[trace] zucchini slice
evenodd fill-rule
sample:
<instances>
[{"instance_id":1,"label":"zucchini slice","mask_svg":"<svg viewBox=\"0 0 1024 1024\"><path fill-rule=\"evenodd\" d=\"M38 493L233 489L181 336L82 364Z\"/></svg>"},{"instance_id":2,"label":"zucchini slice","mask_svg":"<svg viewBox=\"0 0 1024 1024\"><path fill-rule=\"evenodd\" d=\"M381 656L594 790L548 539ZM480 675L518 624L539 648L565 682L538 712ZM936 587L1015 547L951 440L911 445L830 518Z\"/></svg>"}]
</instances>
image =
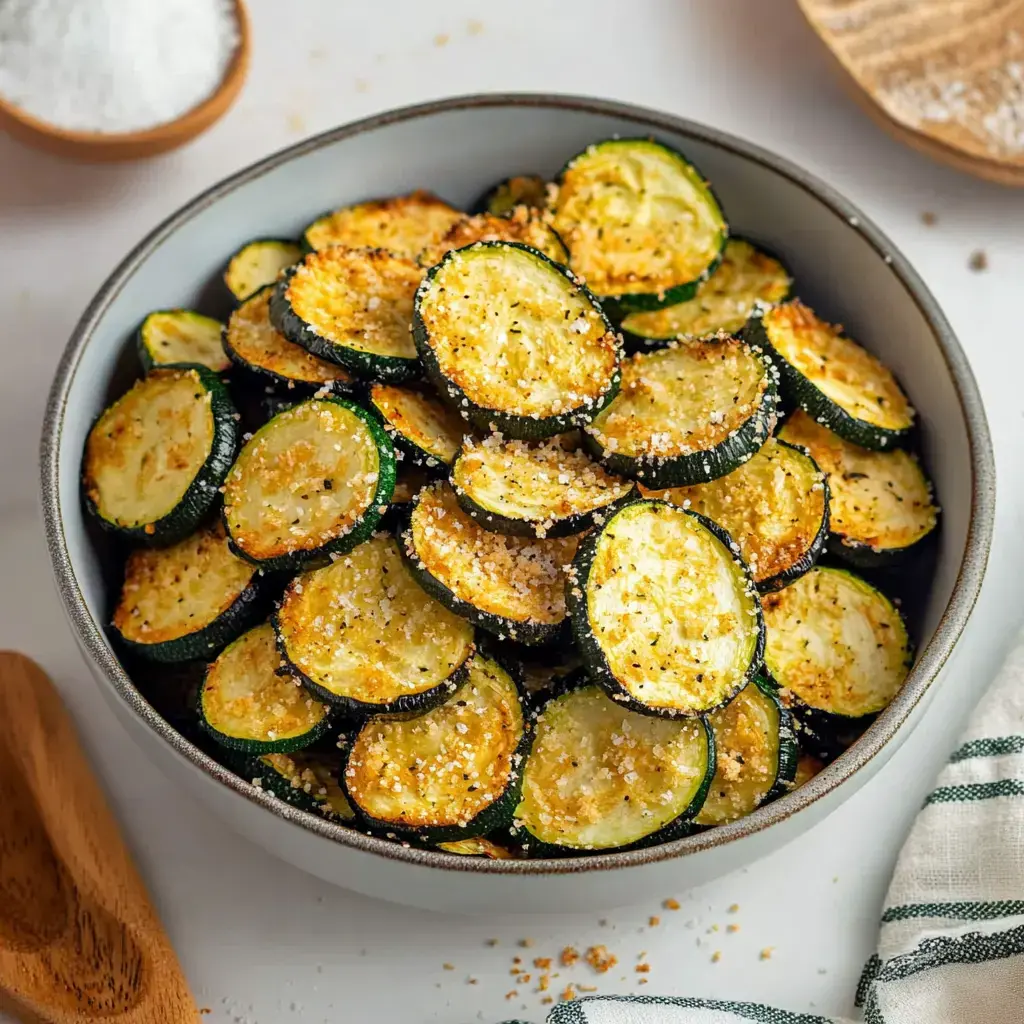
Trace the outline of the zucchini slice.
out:
<instances>
[{"instance_id":1,"label":"zucchini slice","mask_svg":"<svg viewBox=\"0 0 1024 1024\"><path fill-rule=\"evenodd\" d=\"M562 633L567 617L564 593L565 572L571 563L577 547L577 538L541 539L504 536L484 530L460 508L450 485L439 483L421 490L415 499L409 521L401 539L403 554L418 583L448 609L503 639L507 637L531 645L551 642Z\"/></svg>"},{"instance_id":2,"label":"zucchini slice","mask_svg":"<svg viewBox=\"0 0 1024 1024\"><path fill-rule=\"evenodd\" d=\"M520 206L536 209L544 209L547 204L550 185L545 179L534 175L511 176L498 182L482 195L472 208L478 212L501 217L507 216Z\"/></svg>"},{"instance_id":3,"label":"zucchini slice","mask_svg":"<svg viewBox=\"0 0 1024 1024\"><path fill-rule=\"evenodd\" d=\"M760 606L750 575L727 534L704 516L647 498L624 507L581 542L566 590L575 638L592 679L602 685L615 700L640 713L668 716L698 716L727 702L746 685L760 664L765 635Z\"/></svg>"},{"instance_id":4,"label":"zucchini slice","mask_svg":"<svg viewBox=\"0 0 1024 1024\"><path fill-rule=\"evenodd\" d=\"M404 528L412 508L413 501L418 493L431 482L432 478L426 471L419 467L409 465L400 467L397 472L395 487L391 502L381 522L380 527L396 535L400 534Z\"/></svg>"},{"instance_id":5,"label":"zucchini slice","mask_svg":"<svg viewBox=\"0 0 1024 1024\"><path fill-rule=\"evenodd\" d=\"M111 622L120 639L132 651L152 661L179 662L213 657L229 642L260 620L264 612L262 578L254 566L233 554L222 524L218 520L167 549L135 549L127 560L121 594Z\"/></svg>"},{"instance_id":6,"label":"zucchini slice","mask_svg":"<svg viewBox=\"0 0 1024 1024\"><path fill-rule=\"evenodd\" d=\"M813 755L806 752L800 752L792 788L798 788L809 782L812 778L823 770L825 766L823 762Z\"/></svg>"},{"instance_id":7,"label":"zucchini slice","mask_svg":"<svg viewBox=\"0 0 1024 1024\"><path fill-rule=\"evenodd\" d=\"M814 419L851 443L874 450L885 450L905 443L914 423L915 412L890 370L880 361L842 333L842 328L820 320L811 309L797 299L768 309L759 306L744 329L743 337L754 345L764 347L778 366L784 395Z\"/></svg>"},{"instance_id":8,"label":"zucchini slice","mask_svg":"<svg viewBox=\"0 0 1024 1024\"><path fill-rule=\"evenodd\" d=\"M223 515L233 546L241 556L269 570L296 570L312 558L344 553L371 536L394 491L395 459L391 441L369 413L345 399L327 397L300 402L272 418L247 441L225 481Z\"/></svg>"},{"instance_id":9,"label":"zucchini slice","mask_svg":"<svg viewBox=\"0 0 1024 1024\"><path fill-rule=\"evenodd\" d=\"M531 210L524 206L517 206L505 216L480 214L458 220L436 245L427 247L419 256L419 263L425 267L432 267L439 263L449 251L466 247L479 242L508 241L528 245L542 253L553 261L565 265L568 261L568 252L558 235L539 212Z\"/></svg>"},{"instance_id":10,"label":"zucchini slice","mask_svg":"<svg viewBox=\"0 0 1024 1024\"><path fill-rule=\"evenodd\" d=\"M144 319L137 332L137 349L144 371L148 372L158 366L187 363L200 365L218 373L227 369L230 364L221 346L222 324L217 320L186 308L152 312Z\"/></svg>"},{"instance_id":11,"label":"zucchini slice","mask_svg":"<svg viewBox=\"0 0 1024 1024\"><path fill-rule=\"evenodd\" d=\"M608 851L672 840L686 833L689 821L702 806L714 772L714 739L702 718L673 721L638 715L612 700L597 686L587 686L556 697L545 705L536 722L534 740L523 771L522 799L515 811L513 829L531 853L560 855L582 850Z\"/></svg>"},{"instance_id":12,"label":"zucchini slice","mask_svg":"<svg viewBox=\"0 0 1024 1024\"><path fill-rule=\"evenodd\" d=\"M846 441L819 424L801 410L796 410L787 421L778 435L795 444L805 446L826 475L830 489L831 551L852 564L867 568L893 563L935 530L939 512L934 503L931 485L915 456L903 450L884 452L869 451Z\"/></svg>"},{"instance_id":13,"label":"zucchini slice","mask_svg":"<svg viewBox=\"0 0 1024 1024\"><path fill-rule=\"evenodd\" d=\"M433 393L422 387L379 384L372 385L369 394L369 405L376 412L397 449L401 450L413 465L435 468L442 465L449 466L458 454L465 429L461 419L437 399Z\"/></svg>"},{"instance_id":14,"label":"zucchini slice","mask_svg":"<svg viewBox=\"0 0 1024 1024\"><path fill-rule=\"evenodd\" d=\"M284 239L256 239L242 246L231 258L224 272L224 283L237 301L243 301L277 280L282 271L302 258L303 248L295 241Z\"/></svg>"},{"instance_id":15,"label":"zucchini slice","mask_svg":"<svg viewBox=\"0 0 1024 1024\"><path fill-rule=\"evenodd\" d=\"M482 431L499 430L511 437L526 439L550 436L587 423L616 395L619 379L619 344L611 325L589 292L570 272L528 247L516 243L486 242L448 253L427 275L416 295L413 334L427 372L442 395L447 395L462 415Z\"/></svg>"},{"instance_id":16,"label":"zucchini slice","mask_svg":"<svg viewBox=\"0 0 1024 1024\"><path fill-rule=\"evenodd\" d=\"M444 852L467 856L477 856L492 860L515 859L515 855L511 851L484 837L456 840L437 844L437 848Z\"/></svg>"},{"instance_id":17,"label":"zucchini slice","mask_svg":"<svg viewBox=\"0 0 1024 1024\"><path fill-rule=\"evenodd\" d=\"M739 547L741 556L749 567L759 591L768 592L786 586L813 566L822 552L829 533L829 492L825 478L812 457L803 450L770 437L756 453L729 474L709 483L657 491L642 489L644 494L700 513L723 527Z\"/></svg>"},{"instance_id":18,"label":"zucchini slice","mask_svg":"<svg viewBox=\"0 0 1024 1024\"><path fill-rule=\"evenodd\" d=\"M797 768L798 752L792 716L769 686L763 687L756 678L725 706L714 711L707 718L715 738L716 771L706 799L694 822L699 826L712 827L728 823L750 814L758 807L788 792L793 786Z\"/></svg>"},{"instance_id":19,"label":"zucchini slice","mask_svg":"<svg viewBox=\"0 0 1024 1024\"><path fill-rule=\"evenodd\" d=\"M353 823L355 814L339 782L344 763L340 753L324 753L317 751L285 753L272 753L253 757L246 764L243 772L253 783L295 807L346 823Z\"/></svg>"},{"instance_id":20,"label":"zucchini slice","mask_svg":"<svg viewBox=\"0 0 1024 1024\"><path fill-rule=\"evenodd\" d=\"M486 530L515 535L545 537L562 537L582 532L637 496L635 483L612 476L580 450L567 450L559 438L541 442L506 441L497 433L479 442L467 437L452 468L451 483L461 508Z\"/></svg>"},{"instance_id":21,"label":"zucchini slice","mask_svg":"<svg viewBox=\"0 0 1024 1024\"><path fill-rule=\"evenodd\" d=\"M379 534L330 565L298 577L290 583L274 617L280 648L291 667L320 699L357 714L423 712L445 701L465 676L465 665L473 651L473 627L434 601L416 583L402 562L396 540Z\"/></svg>"},{"instance_id":22,"label":"zucchini slice","mask_svg":"<svg viewBox=\"0 0 1024 1024\"><path fill-rule=\"evenodd\" d=\"M343 778L349 801L372 824L383 829L412 833L429 842L443 842L474 837L509 824L522 787L520 766L530 742L516 680L497 662L478 653L469 664L467 680L440 706L419 717L401 720L373 719L363 726L350 747Z\"/></svg>"},{"instance_id":23,"label":"zucchini slice","mask_svg":"<svg viewBox=\"0 0 1024 1024\"><path fill-rule=\"evenodd\" d=\"M421 367L410 332L414 296L422 278L422 270L413 262L381 250L358 250L335 247L310 254L288 270L274 288L270 301L270 321L287 339L319 357L334 362L360 376L372 379L399 381L420 377Z\"/></svg>"},{"instance_id":24,"label":"zucchini slice","mask_svg":"<svg viewBox=\"0 0 1024 1024\"><path fill-rule=\"evenodd\" d=\"M657 348L675 339L700 339L723 333L735 336L743 328L758 302L773 304L784 301L790 293L791 278L781 263L746 240L734 237L726 243L721 263L712 275L700 285L693 299L658 310L628 314L620 325L627 341L641 348Z\"/></svg>"},{"instance_id":25,"label":"zucchini slice","mask_svg":"<svg viewBox=\"0 0 1024 1024\"><path fill-rule=\"evenodd\" d=\"M463 214L429 192L416 191L408 195L369 201L341 208L320 218L307 227L303 234L303 244L311 252L339 245L353 248L384 249L399 257L414 261L424 248L438 241Z\"/></svg>"},{"instance_id":26,"label":"zucchini slice","mask_svg":"<svg viewBox=\"0 0 1024 1024\"><path fill-rule=\"evenodd\" d=\"M223 350L234 364L265 384L311 395L326 386L337 392L349 391L354 379L349 372L335 363L316 357L303 348L287 340L270 322L269 303L274 287L270 285L259 290L241 303L231 314L223 335Z\"/></svg>"},{"instance_id":27,"label":"zucchini slice","mask_svg":"<svg viewBox=\"0 0 1024 1024\"><path fill-rule=\"evenodd\" d=\"M655 489L702 483L731 473L760 448L773 430L776 418L776 387L768 365L752 348L736 340L725 338L687 343L675 343L656 351L638 353L624 361L620 394L585 428L585 445L611 472L638 480Z\"/></svg>"},{"instance_id":28,"label":"zucchini slice","mask_svg":"<svg viewBox=\"0 0 1024 1024\"><path fill-rule=\"evenodd\" d=\"M762 599L766 627L765 666L786 702L835 716L858 718L876 713L888 706L906 677L912 662L912 649L903 620L890 600L864 580L844 570L817 566L785 589Z\"/></svg>"},{"instance_id":29,"label":"zucchini slice","mask_svg":"<svg viewBox=\"0 0 1024 1024\"><path fill-rule=\"evenodd\" d=\"M609 299L621 312L657 309L689 300L717 266L729 232L716 197L698 170L679 152L653 139L612 139L592 145L569 161L559 176L557 194L553 203L553 226L570 250L572 268L604 302Z\"/></svg>"},{"instance_id":30,"label":"zucchini slice","mask_svg":"<svg viewBox=\"0 0 1024 1024\"><path fill-rule=\"evenodd\" d=\"M249 753L285 753L308 746L326 731L330 723L327 706L313 699L300 682L284 671L284 663L276 644L274 631L270 623L262 623L231 643L208 668L199 695L200 725L224 747Z\"/></svg>"},{"instance_id":31,"label":"zucchini slice","mask_svg":"<svg viewBox=\"0 0 1024 1024\"><path fill-rule=\"evenodd\" d=\"M133 540L163 547L190 535L213 504L234 458L238 441L235 409L224 385L215 373L197 364L156 368L101 414L88 435L83 459L82 476L86 506L103 527Z\"/></svg>"}]
</instances>

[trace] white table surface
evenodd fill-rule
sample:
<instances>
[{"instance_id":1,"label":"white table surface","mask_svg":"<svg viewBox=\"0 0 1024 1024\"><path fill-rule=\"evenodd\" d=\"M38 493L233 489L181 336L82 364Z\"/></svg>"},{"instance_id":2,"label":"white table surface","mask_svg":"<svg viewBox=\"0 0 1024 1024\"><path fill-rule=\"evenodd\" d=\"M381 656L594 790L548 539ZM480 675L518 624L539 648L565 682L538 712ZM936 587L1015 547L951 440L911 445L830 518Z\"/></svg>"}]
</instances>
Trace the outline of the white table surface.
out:
<instances>
[{"instance_id":1,"label":"white table surface","mask_svg":"<svg viewBox=\"0 0 1024 1024\"><path fill-rule=\"evenodd\" d=\"M366 4L333 0L296 0L287 15L278 0L249 0L255 33L253 74L237 106L211 132L184 150L146 164L72 167L0 138L0 644L29 651L49 670L66 696L194 988L211 1022L375 1021L446 1022L544 1016L532 984L509 1002L511 956L550 955L565 946L605 942L622 964L598 979L579 967L558 980L600 984L601 991L640 991L765 1000L797 1010L849 1011L859 967L872 950L878 911L902 835L971 705L992 676L1017 624L1024 545L1024 350L1019 309L1024 278L1024 195L946 171L892 142L863 117L836 85L816 41L787 0L591 0ZM715 125L780 152L816 172L862 206L912 260L942 303L971 360L985 398L995 444L1000 490L995 544L986 583L953 672L917 731L875 780L806 837L755 866L695 892L673 894L683 905L677 913L649 906L566 919L459 920L368 901L309 878L241 841L205 810L176 793L123 733L87 675L61 614L50 576L37 503L36 437L53 366L80 311L114 264L158 220L218 178L309 133L408 102L482 90L546 90L598 95L645 104ZM986 273L970 272L967 259L979 247L989 255ZM639 989L634 964L646 950L650 983ZM523 936L536 942L530 951L511 948ZM931 228L920 219L926 209L939 217Z\"/></svg>"}]
</instances>

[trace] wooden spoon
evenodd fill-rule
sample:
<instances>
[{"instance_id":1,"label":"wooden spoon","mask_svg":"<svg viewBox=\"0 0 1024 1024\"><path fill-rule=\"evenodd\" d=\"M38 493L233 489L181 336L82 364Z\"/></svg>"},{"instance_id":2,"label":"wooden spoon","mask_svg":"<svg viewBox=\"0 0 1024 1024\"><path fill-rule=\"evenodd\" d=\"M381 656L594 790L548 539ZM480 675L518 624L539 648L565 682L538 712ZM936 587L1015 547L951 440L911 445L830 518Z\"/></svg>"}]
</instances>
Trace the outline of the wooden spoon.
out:
<instances>
[{"instance_id":1,"label":"wooden spoon","mask_svg":"<svg viewBox=\"0 0 1024 1024\"><path fill-rule=\"evenodd\" d=\"M85 758L59 696L45 673L25 655L0 651L0 1010L28 1024L83 1024L109 1019L124 1024L195 1024L200 1018L174 953Z\"/></svg>"},{"instance_id":2,"label":"wooden spoon","mask_svg":"<svg viewBox=\"0 0 1024 1024\"><path fill-rule=\"evenodd\" d=\"M797 0L809 23L831 50L846 86L872 117L898 139L940 161L977 176L1007 185L1024 186L1024 0Z\"/></svg>"}]
</instances>

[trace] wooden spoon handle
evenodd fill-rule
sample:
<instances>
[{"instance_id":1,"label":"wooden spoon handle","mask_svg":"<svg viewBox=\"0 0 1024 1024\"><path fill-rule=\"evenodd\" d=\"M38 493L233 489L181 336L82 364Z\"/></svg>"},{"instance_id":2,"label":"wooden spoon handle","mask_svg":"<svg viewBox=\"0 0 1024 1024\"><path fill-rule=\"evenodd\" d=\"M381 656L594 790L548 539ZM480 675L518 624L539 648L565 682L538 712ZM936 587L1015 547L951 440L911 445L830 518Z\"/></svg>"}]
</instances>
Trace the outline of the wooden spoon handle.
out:
<instances>
[{"instance_id":1,"label":"wooden spoon handle","mask_svg":"<svg viewBox=\"0 0 1024 1024\"><path fill-rule=\"evenodd\" d=\"M0 1008L28 1024L83 1024L104 1018L127 1024L195 1024L199 1016L174 953L85 758L57 691L37 664L16 652L0 652Z\"/></svg>"}]
</instances>

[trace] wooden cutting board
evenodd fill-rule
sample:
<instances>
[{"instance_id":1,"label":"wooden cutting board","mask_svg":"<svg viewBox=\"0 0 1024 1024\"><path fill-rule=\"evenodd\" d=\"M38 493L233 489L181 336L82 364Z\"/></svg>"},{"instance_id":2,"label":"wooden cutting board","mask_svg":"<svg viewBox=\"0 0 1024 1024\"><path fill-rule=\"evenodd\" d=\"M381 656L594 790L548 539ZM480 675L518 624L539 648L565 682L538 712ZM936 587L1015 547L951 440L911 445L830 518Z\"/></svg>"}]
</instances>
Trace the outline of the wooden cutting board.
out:
<instances>
[{"instance_id":1,"label":"wooden cutting board","mask_svg":"<svg viewBox=\"0 0 1024 1024\"><path fill-rule=\"evenodd\" d=\"M831 50L847 87L875 120L902 141L940 161L977 176L1008 185L1024 186L1024 0L797 0L809 23Z\"/></svg>"},{"instance_id":2,"label":"wooden cutting board","mask_svg":"<svg viewBox=\"0 0 1024 1024\"><path fill-rule=\"evenodd\" d=\"M186 1024L195 1024L200 1019L177 960L89 766L56 689L37 664L21 654L0 651L0 1010L27 1024Z\"/></svg>"}]
</instances>

